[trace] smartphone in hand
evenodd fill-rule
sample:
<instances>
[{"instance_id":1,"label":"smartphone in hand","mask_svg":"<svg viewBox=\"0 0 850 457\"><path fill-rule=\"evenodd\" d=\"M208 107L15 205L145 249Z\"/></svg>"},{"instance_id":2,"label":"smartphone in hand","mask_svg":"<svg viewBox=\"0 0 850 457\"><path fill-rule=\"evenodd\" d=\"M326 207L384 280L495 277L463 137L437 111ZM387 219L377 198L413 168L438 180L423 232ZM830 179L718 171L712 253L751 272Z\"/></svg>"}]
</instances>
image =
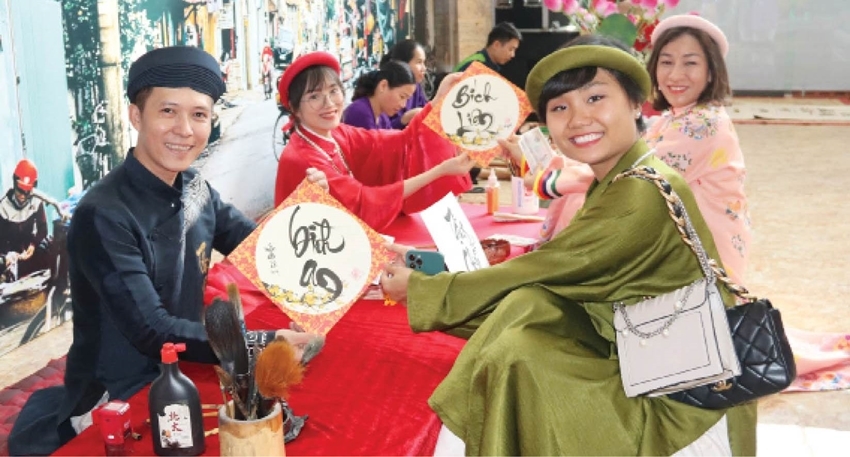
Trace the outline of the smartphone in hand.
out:
<instances>
[{"instance_id":1,"label":"smartphone in hand","mask_svg":"<svg viewBox=\"0 0 850 457\"><path fill-rule=\"evenodd\" d=\"M413 250L409 250L405 255L405 265L412 269L417 270L429 275L433 275L446 270L444 256L440 253L435 251Z\"/></svg>"}]
</instances>

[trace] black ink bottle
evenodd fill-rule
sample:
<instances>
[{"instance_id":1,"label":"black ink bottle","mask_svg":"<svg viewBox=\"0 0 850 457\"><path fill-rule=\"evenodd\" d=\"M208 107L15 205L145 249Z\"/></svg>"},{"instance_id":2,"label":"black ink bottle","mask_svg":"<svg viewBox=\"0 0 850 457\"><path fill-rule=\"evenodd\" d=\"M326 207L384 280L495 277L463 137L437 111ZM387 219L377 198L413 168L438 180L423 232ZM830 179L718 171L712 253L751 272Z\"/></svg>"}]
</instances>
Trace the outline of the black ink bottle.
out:
<instances>
[{"instance_id":1,"label":"black ink bottle","mask_svg":"<svg viewBox=\"0 0 850 457\"><path fill-rule=\"evenodd\" d=\"M179 370L177 353L185 351L185 344L165 343L161 351L162 362L160 375L152 382L149 394L149 409L154 453L161 456L197 456L204 452L205 446L202 414L199 393L194 383Z\"/></svg>"}]
</instances>

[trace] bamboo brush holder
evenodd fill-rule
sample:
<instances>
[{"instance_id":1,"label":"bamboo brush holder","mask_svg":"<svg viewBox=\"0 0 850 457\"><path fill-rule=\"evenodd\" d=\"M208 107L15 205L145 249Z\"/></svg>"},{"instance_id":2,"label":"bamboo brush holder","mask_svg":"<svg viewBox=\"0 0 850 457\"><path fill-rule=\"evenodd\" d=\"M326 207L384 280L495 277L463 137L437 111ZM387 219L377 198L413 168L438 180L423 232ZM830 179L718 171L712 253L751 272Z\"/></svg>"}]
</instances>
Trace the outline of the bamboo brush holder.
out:
<instances>
[{"instance_id":1,"label":"bamboo brush holder","mask_svg":"<svg viewBox=\"0 0 850 457\"><path fill-rule=\"evenodd\" d=\"M232 399L228 404L220 407L218 412L220 451L220 456L285 456L284 441L284 431L282 410L279 402L275 402L272 412L265 417L255 420L237 420L228 416L227 412L232 406Z\"/></svg>"}]
</instances>

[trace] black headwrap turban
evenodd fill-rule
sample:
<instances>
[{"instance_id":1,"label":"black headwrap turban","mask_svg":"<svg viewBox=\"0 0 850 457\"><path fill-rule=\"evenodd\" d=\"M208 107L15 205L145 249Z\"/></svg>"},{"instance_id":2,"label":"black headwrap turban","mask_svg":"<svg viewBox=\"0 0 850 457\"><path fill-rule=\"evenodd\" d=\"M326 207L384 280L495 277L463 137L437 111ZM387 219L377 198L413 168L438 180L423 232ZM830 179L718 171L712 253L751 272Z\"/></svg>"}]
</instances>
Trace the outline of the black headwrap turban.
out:
<instances>
[{"instance_id":1,"label":"black headwrap turban","mask_svg":"<svg viewBox=\"0 0 850 457\"><path fill-rule=\"evenodd\" d=\"M130 68L127 95L131 103L135 103L135 98L139 91L148 87L161 87L178 88L187 87L210 96L217 101L226 89L218 62L208 53L198 48L182 46L174 46L155 49L144 54L133 63Z\"/></svg>"}]
</instances>

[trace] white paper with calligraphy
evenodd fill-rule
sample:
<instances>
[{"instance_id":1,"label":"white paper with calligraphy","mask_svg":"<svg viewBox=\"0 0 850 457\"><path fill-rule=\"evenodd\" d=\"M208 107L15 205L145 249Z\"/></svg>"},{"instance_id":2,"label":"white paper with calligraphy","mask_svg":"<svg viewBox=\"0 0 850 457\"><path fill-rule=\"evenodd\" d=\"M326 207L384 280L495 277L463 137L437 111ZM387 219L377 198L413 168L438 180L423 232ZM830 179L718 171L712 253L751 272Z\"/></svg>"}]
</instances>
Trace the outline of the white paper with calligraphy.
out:
<instances>
[{"instance_id":1,"label":"white paper with calligraphy","mask_svg":"<svg viewBox=\"0 0 850 457\"><path fill-rule=\"evenodd\" d=\"M380 235L347 210L325 191L316 185L303 181L291 195L262 222L259 226L228 258L243 274L293 320L308 332L326 334L362 294L391 258Z\"/></svg>"},{"instance_id":2,"label":"white paper with calligraphy","mask_svg":"<svg viewBox=\"0 0 850 457\"><path fill-rule=\"evenodd\" d=\"M460 271L472 271L489 266L489 263L478 238L455 196L447 193L442 199L420 213L421 218L439 251L443 254L448 270L453 272Z\"/></svg>"},{"instance_id":3,"label":"white paper with calligraphy","mask_svg":"<svg viewBox=\"0 0 850 457\"><path fill-rule=\"evenodd\" d=\"M491 160L502 153L497 139L506 138L515 132L520 123L524 121L531 112L531 106L524 92L497 73L479 62L473 62L463 74L462 78L448 93L443 99L436 101L434 108L424 121L431 129L452 141L461 149L468 152L471 158L483 167L488 166Z\"/></svg>"}]
</instances>

